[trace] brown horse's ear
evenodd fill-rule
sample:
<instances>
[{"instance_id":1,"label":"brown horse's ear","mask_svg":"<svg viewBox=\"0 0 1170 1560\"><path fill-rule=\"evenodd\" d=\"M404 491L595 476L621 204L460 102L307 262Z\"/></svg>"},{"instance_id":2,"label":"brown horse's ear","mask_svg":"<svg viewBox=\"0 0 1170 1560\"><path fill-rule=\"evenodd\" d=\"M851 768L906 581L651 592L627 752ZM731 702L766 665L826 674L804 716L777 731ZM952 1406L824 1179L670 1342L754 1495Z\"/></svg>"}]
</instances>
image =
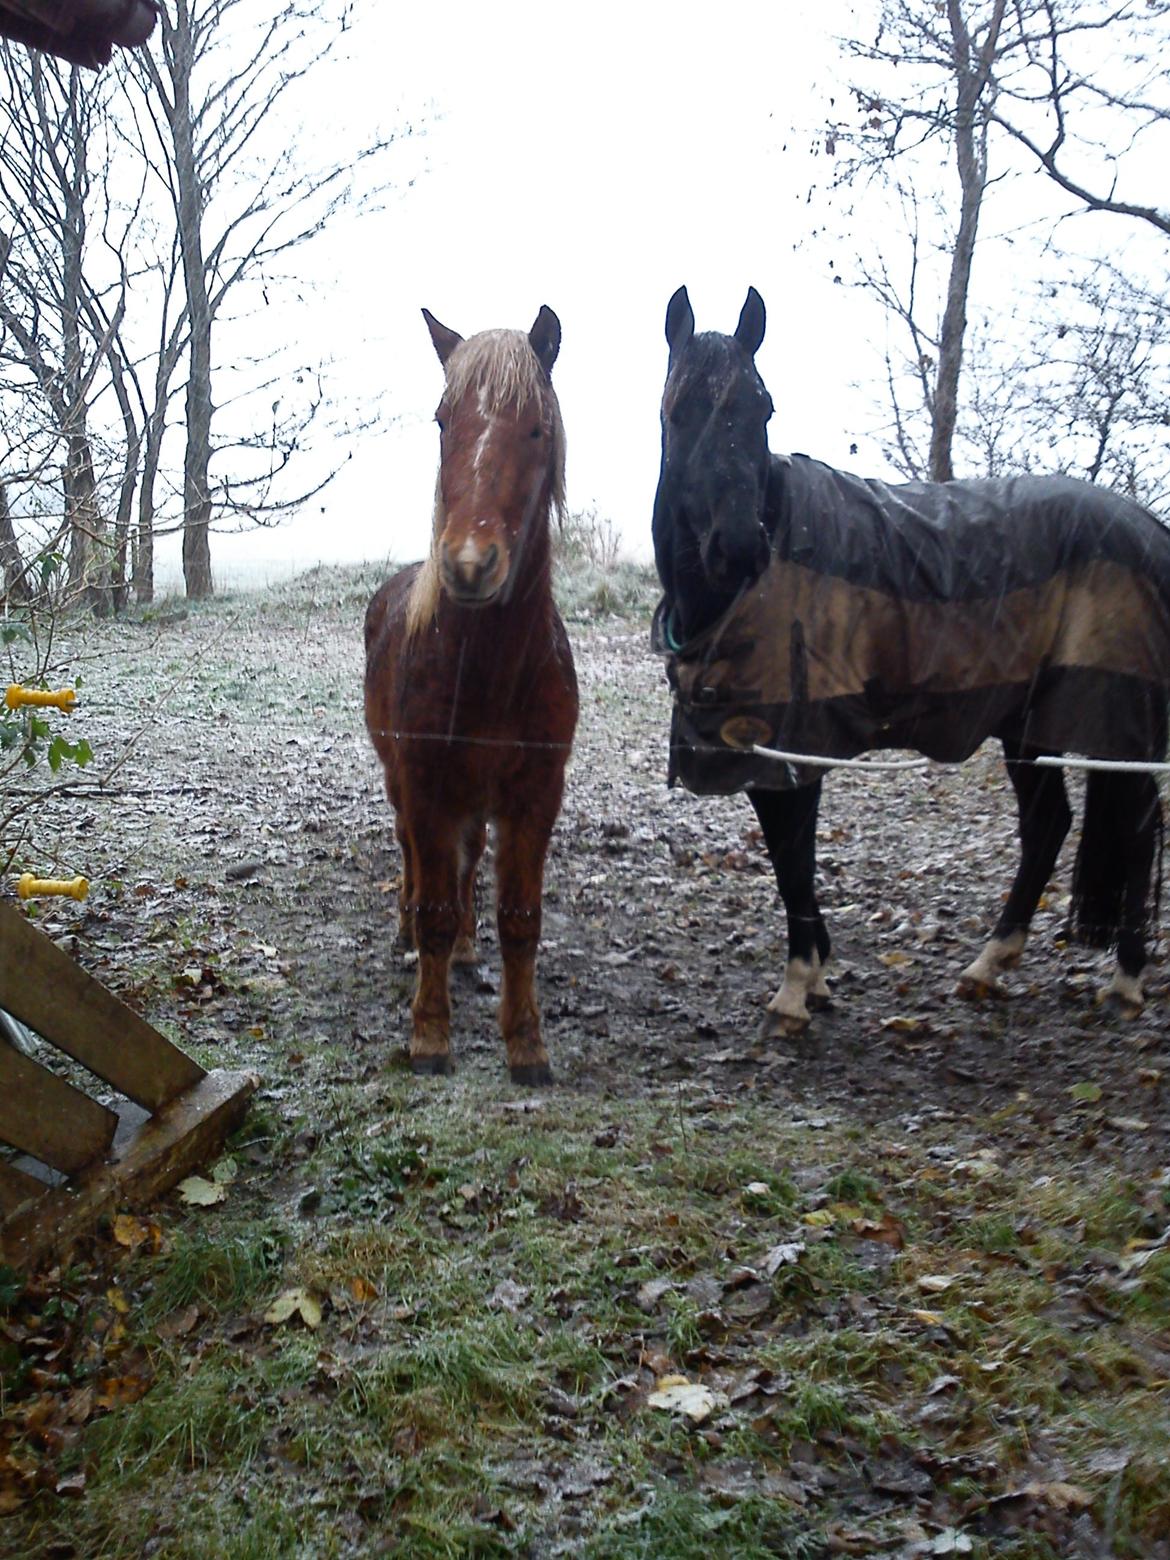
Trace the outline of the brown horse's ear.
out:
<instances>
[{"instance_id":1,"label":"brown horse's ear","mask_svg":"<svg viewBox=\"0 0 1170 1560\"><path fill-rule=\"evenodd\" d=\"M666 334L671 362L676 355L690 340L694 332L695 319L685 285L676 290L669 301L666 317Z\"/></svg>"},{"instance_id":2,"label":"brown horse's ear","mask_svg":"<svg viewBox=\"0 0 1170 1560\"><path fill-rule=\"evenodd\" d=\"M542 305L537 317L529 333L529 341L546 374L550 374L559 352L561 341L561 326L557 316L547 305Z\"/></svg>"},{"instance_id":3,"label":"brown horse's ear","mask_svg":"<svg viewBox=\"0 0 1170 1560\"><path fill-rule=\"evenodd\" d=\"M735 333L735 340L753 357L761 344L765 333L766 313L762 298L754 287L749 286L745 303L742 309Z\"/></svg>"},{"instance_id":4,"label":"brown horse's ear","mask_svg":"<svg viewBox=\"0 0 1170 1560\"><path fill-rule=\"evenodd\" d=\"M424 307L422 312L437 354L441 363L445 366L448 359L456 347L465 339L456 332L443 325Z\"/></svg>"}]
</instances>

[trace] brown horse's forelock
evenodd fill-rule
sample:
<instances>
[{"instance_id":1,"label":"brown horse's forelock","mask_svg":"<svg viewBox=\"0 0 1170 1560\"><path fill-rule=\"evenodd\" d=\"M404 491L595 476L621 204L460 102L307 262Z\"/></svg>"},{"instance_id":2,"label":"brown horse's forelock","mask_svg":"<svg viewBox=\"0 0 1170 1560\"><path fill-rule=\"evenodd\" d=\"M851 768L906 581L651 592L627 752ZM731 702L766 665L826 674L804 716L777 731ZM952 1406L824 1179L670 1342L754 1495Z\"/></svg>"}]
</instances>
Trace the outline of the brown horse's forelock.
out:
<instances>
[{"instance_id":1,"label":"brown horse's forelock","mask_svg":"<svg viewBox=\"0 0 1170 1560\"><path fill-rule=\"evenodd\" d=\"M533 398L539 401L548 420L551 441L549 507L559 526L563 521L565 509L565 434L558 400L549 377L537 357L525 332L509 330L488 330L461 342L447 361L444 399L453 406L469 393L484 397L486 411L500 414ZM417 575L407 606L406 631L409 639L434 618L441 590L439 563L441 541L447 518L441 495L441 481L437 478L430 554ZM547 515L533 517L533 523L547 522Z\"/></svg>"}]
</instances>

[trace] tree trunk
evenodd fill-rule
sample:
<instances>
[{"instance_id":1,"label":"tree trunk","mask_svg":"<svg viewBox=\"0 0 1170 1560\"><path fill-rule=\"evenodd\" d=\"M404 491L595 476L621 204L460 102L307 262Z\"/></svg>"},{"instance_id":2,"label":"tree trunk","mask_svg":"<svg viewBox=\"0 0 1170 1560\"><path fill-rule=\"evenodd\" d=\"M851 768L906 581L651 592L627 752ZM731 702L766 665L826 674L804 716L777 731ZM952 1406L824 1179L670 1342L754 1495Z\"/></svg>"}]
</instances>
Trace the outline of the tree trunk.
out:
<instances>
[{"instance_id":1,"label":"tree trunk","mask_svg":"<svg viewBox=\"0 0 1170 1560\"><path fill-rule=\"evenodd\" d=\"M91 606L96 615L104 617L115 607L111 579L112 553L105 520L99 505L89 435L73 433L69 436L67 462L63 470L65 510L70 540L69 567L70 590Z\"/></svg>"},{"instance_id":2,"label":"tree trunk","mask_svg":"<svg viewBox=\"0 0 1170 1560\"><path fill-rule=\"evenodd\" d=\"M945 307L940 332L928 468L928 478L933 481L950 481L954 475L952 449L956 425L966 323L966 309L987 172L987 132L989 108L982 100L990 85L990 64L995 58L1006 0L997 0L989 23L987 37L978 55L973 56L963 11L964 0L946 0L957 91L954 142L961 189L960 219L952 254Z\"/></svg>"},{"instance_id":3,"label":"tree trunk","mask_svg":"<svg viewBox=\"0 0 1170 1560\"><path fill-rule=\"evenodd\" d=\"M154 600L153 561L154 521L154 489L160 457L160 442L153 426L148 428L139 494L137 531L133 554L133 586L136 603L147 604Z\"/></svg>"},{"instance_id":4,"label":"tree trunk","mask_svg":"<svg viewBox=\"0 0 1170 1560\"><path fill-rule=\"evenodd\" d=\"M30 600L32 593L27 579L26 568L11 517L5 484L0 479L0 582L3 597L12 602L22 604Z\"/></svg>"},{"instance_id":5,"label":"tree trunk","mask_svg":"<svg viewBox=\"0 0 1170 1560\"><path fill-rule=\"evenodd\" d=\"M184 520L182 554L187 597L203 600L213 594L209 539L211 508L209 474L212 413L211 384L211 316L202 243L202 217L204 194L194 148L194 130L190 92L194 55L190 18L185 0L179 0L172 23L163 12L163 27L168 32L174 60L173 131L180 243L190 330L189 368L186 398L186 444L184 464Z\"/></svg>"}]
</instances>

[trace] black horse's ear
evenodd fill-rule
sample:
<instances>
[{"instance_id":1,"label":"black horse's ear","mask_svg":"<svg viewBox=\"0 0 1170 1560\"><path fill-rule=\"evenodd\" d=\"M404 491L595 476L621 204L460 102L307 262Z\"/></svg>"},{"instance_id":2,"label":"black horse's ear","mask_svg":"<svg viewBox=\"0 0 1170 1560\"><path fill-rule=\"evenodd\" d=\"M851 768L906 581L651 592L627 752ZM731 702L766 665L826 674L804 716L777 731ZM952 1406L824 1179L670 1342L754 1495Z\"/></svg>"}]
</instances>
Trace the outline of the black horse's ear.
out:
<instances>
[{"instance_id":1,"label":"black horse's ear","mask_svg":"<svg viewBox=\"0 0 1170 1560\"><path fill-rule=\"evenodd\" d=\"M557 316L547 305L542 305L535 321L529 333L529 341L546 374L550 374L559 352L561 341L561 325Z\"/></svg>"},{"instance_id":2,"label":"black horse's ear","mask_svg":"<svg viewBox=\"0 0 1170 1560\"><path fill-rule=\"evenodd\" d=\"M456 332L443 325L424 307L422 312L437 354L441 363L445 366L451 354L464 338Z\"/></svg>"},{"instance_id":3,"label":"black horse's ear","mask_svg":"<svg viewBox=\"0 0 1170 1560\"><path fill-rule=\"evenodd\" d=\"M749 286L746 299L741 312L735 333L735 340L753 357L761 344L765 333L766 317L765 307L761 297L754 287Z\"/></svg>"},{"instance_id":4,"label":"black horse's ear","mask_svg":"<svg viewBox=\"0 0 1170 1560\"><path fill-rule=\"evenodd\" d=\"M694 332L694 316L685 285L677 290L670 299L667 309L665 331L671 359L689 342Z\"/></svg>"}]
</instances>

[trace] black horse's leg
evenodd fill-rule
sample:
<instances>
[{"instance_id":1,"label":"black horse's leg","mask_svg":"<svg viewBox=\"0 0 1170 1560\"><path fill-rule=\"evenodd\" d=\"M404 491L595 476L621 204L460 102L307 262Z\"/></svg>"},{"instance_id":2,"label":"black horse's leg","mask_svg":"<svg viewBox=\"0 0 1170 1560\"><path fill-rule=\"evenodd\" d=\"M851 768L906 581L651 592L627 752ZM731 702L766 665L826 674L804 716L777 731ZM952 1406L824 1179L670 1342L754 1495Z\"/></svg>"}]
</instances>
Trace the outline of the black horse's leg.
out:
<instances>
[{"instance_id":1,"label":"black horse's leg","mask_svg":"<svg viewBox=\"0 0 1170 1560\"><path fill-rule=\"evenodd\" d=\"M764 1037L790 1036L804 1032L810 1021L809 1006L825 1006L830 998L823 971L830 954L830 940L815 899L815 838L821 786L820 781L790 790L750 790L748 794L759 820L787 917L788 955L783 984L769 1003L763 1029Z\"/></svg>"},{"instance_id":2,"label":"black horse's leg","mask_svg":"<svg viewBox=\"0 0 1170 1560\"><path fill-rule=\"evenodd\" d=\"M1005 739L1003 745L1007 771L1016 794L1019 813L1020 860L1013 885L988 944L959 978L960 994L978 997L999 992L998 973L1017 964L1025 944L1028 928L1072 821L1061 769L1038 767L1031 761L1042 752Z\"/></svg>"},{"instance_id":3,"label":"black horse's leg","mask_svg":"<svg viewBox=\"0 0 1170 1560\"><path fill-rule=\"evenodd\" d=\"M1149 915L1150 880L1161 837L1161 805L1156 779L1148 774L1119 774L1109 776L1119 819L1124 821L1121 851L1124 863L1124 883L1120 923L1117 938L1117 965L1105 995L1118 998L1127 1008L1140 1009L1144 1003L1141 975L1146 961L1146 933Z\"/></svg>"}]
</instances>

